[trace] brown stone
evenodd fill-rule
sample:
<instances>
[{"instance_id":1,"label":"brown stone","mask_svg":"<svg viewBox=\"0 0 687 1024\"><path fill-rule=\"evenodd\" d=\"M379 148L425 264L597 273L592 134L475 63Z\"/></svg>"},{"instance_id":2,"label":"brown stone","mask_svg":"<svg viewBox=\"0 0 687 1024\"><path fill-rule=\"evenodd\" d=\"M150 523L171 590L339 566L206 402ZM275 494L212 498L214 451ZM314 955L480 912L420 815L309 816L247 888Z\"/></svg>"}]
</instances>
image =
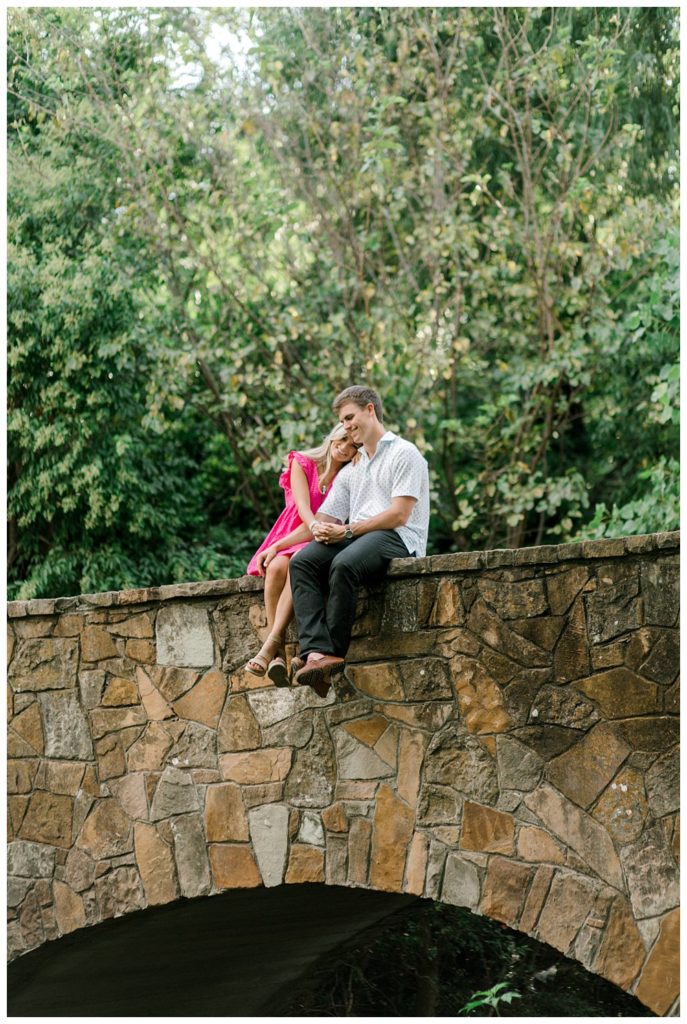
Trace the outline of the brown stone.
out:
<instances>
[{"instance_id":1,"label":"brown stone","mask_svg":"<svg viewBox=\"0 0 687 1024\"><path fill-rule=\"evenodd\" d=\"M659 711L659 686L646 681L627 668L619 667L581 680L576 684L579 689L598 704L602 714L609 719L622 718Z\"/></svg>"},{"instance_id":2,"label":"brown stone","mask_svg":"<svg viewBox=\"0 0 687 1024\"><path fill-rule=\"evenodd\" d=\"M79 790L86 766L83 762L72 762L51 760L42 762L45 769L45 777L42 787L54 793L75 796Z\"/></svg>"},{"instance_id":3,"label":"brown stone","mask_svg":"<svg viewBox=\"0 0 687 1024\"><path fill-rule=\"evenodd\" d=\"M262 880L249 845L210 845L208 849L213 880L215 885L218 889L228 889L254 887L262 885Z\"/></svg>"},{"instance_id":4,"label":"brown stone","mask_svg":"<svg viewBox=\"0 0 687 1024\"><path fill-rule=\"evenodd\" d=\"M457 583L449 579L441 579L438 585L435 599L429 620L429 624L433 626L441 626L456 625L464 621L465 615Z\"/></svg>"},{"instance_id":5,"label":"brown stone","mask_svg":"<svg viewBox=\"0 0 687 1024\"><path fill-rule=\"evenodd\" d=\"M84 623L84 619L83 615L77 614L62 614L58 619L54 631L54 636L67 637L73 637L78 635L82 630Z\"/></svg>"},{"instance_id":6,"label":"brown stone","mask_svg":"<svg viewBox=\"0 0 687 1024\"><path fill-rule=\"evenodd\" d=\"M573 602L588 580L589 570L584 566L578 566L572 569L549 575L546 581L550 609L554 615L561 615L566 613Z\"/></svg>"},{"instance_id":7,"label":"brown stone","mask_svg":"<svg viewBox=\"0 0 687 1024\"><path fill-rule=\"evenodd\" d=\"M563 864L565 860L565 855L559 844L544 830L534 826L522 826L518 834L517 845L517 856L523 860L531 862L546 862L554 864Z\"/></svg>"},{"instance_id":8,"label":"brown stone","mask_svg":"<svg viewBox=\"0 0 687 1024\"><path fill-rule=\"evenodd\" d=\"M8 840L15 837L19 832L22 823L31 797L25 795L19 796L7 796L8 816Z\"/></svg>"},{"instance_id":9,"label":"brown stone","mask_svg":"<svg viewBox=\"0 0 687 1024\"><path fill-rule=\"evenodd\" d=\"M126 759L121 737L116 735L108 735L97 741L95 747L98 764L98 773L100 780L104 781L124 775L126 771Z\"/></svg>"},{"instance_id":10,"label":"brown stone","mask_svg":"<svg viewBox=\"0 0 687 1024\"><path fill-rule=\"evenodd\" d=\"M527 618L511 621L510 626L519 634L546 651L552 651L566 622L565 616L540 616L532 619Z\"/></svg>"},{"instance_id":11,"label":"brown stone","mask_svg":"<svg viewBox=\"0 0 687 1024\"><path fill-rule=\"evenodd\" d=\"M281 781L285 779L289 772L291 765L292 752L290 748L269 748L252 752L238 753L228 753L220 756L220 769L223 779L244 784L256 784Z\"/></svg>"},{"instance_id":12,"label":"brown stone","mask_svg":"<svg viewBox=\"0 0 687 1024\"><path fill-rule=\"evenodd\" d=\"M42 943L45 939L41 912L39 904L34 893L30 892L24 901L19 914L19 920L23 941L26 948L32 948Z\"/></svg>"},{"instance_id":13,"label":"brown stone","mask_svg":"<svg viewBox=\"0 0 687 1024\"><path fill-rule=\"evenodd\" d=\"M594 964L594 971L623 989L628 990L643 965L646 951L640 934L635 922L631 907L625 898L619 896L613 903Z\"/></svg>"},{"instance_id":14,"label":"brown stone","mask_svg":"<svg viewBox=\"0 0 687 1024\"><path fill-rule=\"evenodd\" d=\"M679 991L679 942L680 936L679 919L679 910L673 910L662 919L659 936L649 956L634 993L636 997L658 1015L665 1015L677 998Z\"/></svg>"},{"instance_id":15,"label":"brown stone","mask_svg":"<svg viewBox=\"0 0 687 1024\"><path fill-rule=\"evenodd\" d=\"M154 684L166 700L172 702L178 699L194 685L199 677L199 673L194 669L171 666L156 670L153 679ZM149 668L148 672L153 672L153 668Z\"/></svg>"},{"instance_id":16,"label":"brown stone","mask_svg":"<svg viewBox=\"0 0 687 1024\"><path fill-rule=\"evenodd\" d=\"M545 771L546 777L562 792L580 806L587 809L611 780L631 750L617 730L611 723L603 722L596 726L571 748L550 762Z\"/></svg>"},{"instance_id":17,"label":"brown stone","mask_svg":"<svg viewBox=\"0 0 687 1024\"><path fill-rule=\"evenodd\" d=\"M583 876L560 872L555 875L538 922L537 937L565 954L569 951L578 933L594 904L595 890L591 882Z\"/></svg>"},{"instance_id":18,"label":"brown stone","mask_svg":"<svg viewBox=\"0 0 687 1024\"><path fill-rule=\"evenodd\" d=\"M260 728L245 695L241 695L230 698L225 707L219 722L218 733L218 748L221 753L225 751L232 752L255 749L261 744Z\"/></svg>"},{"instance_id":19,"label":"brown stone","mask_svg":"<svg viewBox=\"0 0 687 1024\"><path fill-rule=\"evenodd\" d=\"M111 871L101 878L96 878L95 886L97 898L103 920L121 916L143 908L145 904L145 898L143 888L138 870L132 866L120 866Z\"/></svg>"},{"instance_id":20,"label":"brown stone","mask_svg":"<svg viewBox=\"0 0 687 1024\"><path fill-rule=\"evenodd\" d=\"M102 706L120 706L138 704L139 700L138 689L133 681L119 677L115 677L107 684L101 699Z\"/></svg>"},{"instance_id":21,"label":"brown stone","mask_svg":"<svg viewBox=\"0 0 687 1024\"><path fill-rule=\"evenodd\" d=\"M429 840L426 834L419 832L414 832L407 857L404 891L419 896L423 895L429 847Z\"/></svg>"},{"instance_id":22,"label":"brown stone","mask_svg":"<svg viewBox=\"0 0 687 1024\"><path fill-rule=\"evenodd\" d=\"M454 687L463 719L470 732L479 734L504 732L513 723L504 706L504 701L500 688L476 660L458 655L451 660L450 666Z\"/></svg>"},{"instance_id":23,"label":"brown stone","mask_svg":"<svg viewBox=\"0 0 687 1024\"><path fill-rule=\"evenodd\" d=\"M146 714L143 708L139 706L120 708L112 708L90 711L91 734L94 739L98 739L109 733L116 732L134 725L140 725L146 722Z\"/></svg>"},{"instance_id":24,"label":"brown stone","mask_svg":"<svg viewBox=\"0 0 687 1024\"><path fill-rule=\"evenodd\" d=\"M131 639L126 641L126 653L127 657L135 661L147 664L155 664L156 660L156 648L155 643L145 639Z\"/></svg>"},{"instance_id":25,"label":"brown stone","mask_svg":"<svg viewBox=\"0 0 687 1024\"><path fill-rule=\"evenodd\" d=\"M548 609L547 601L544 591L544 582L540 579L534 579L510 582L501 575L498 579L481 578L478 582L478 589L485 600L495 611L500 618L509 620L534 617L544 614Z\"/></svg>"},{"instance_id":26,"label":"brown stone","mask_svg":"<svg viewBox=\"0 0 687 1024\"><path fill-rule=\"evenodd\" d=\"M533 932L548 892L553 874L553 868L546 866L541 866L537 870L525 903L519 925L519 929L528 934Z\"/></svg>"},{"instance_id":27,"label":"brown stone","mask_svg":"<svg viewBox=\"0 0 687 1024\"><path fill-rule=\"evenodd\" d=\"M19 834L21 838L69 849L72 844L72 824L73 802L72 797L38 791L32 794Z\"/></svg>"},{"instance_id":28,"label":"brown stone","mask_svg":"<svg viewBox=\"0 0 687 1024\"><path fill-rule=\"evenodd\" d=\"M554 679L558 682L566 682L588 676L590 663L584 609L581 599L577 600L554 653Z\"/></svg>"},{"instance_id":29,"label":"brown stone","mask_svg":"<svg viewBox=\"0 0 687 1024\"><path fill-rule=\"evenodd\" d=\"M174 710L179 717L196 721L213 729L217 728L228 688L225 676L217 671L212 671L205 674L191 690L173 704Z\"/></svg>"},{"instance_id":30,"label":"brown stone","mask_svg":"<svg viewBox=\"0 0 687 1024\"><path fill-rule=\"evenodd\" d=\"M116 800L108 798L97 801L87 818L75 845L86 852L95 860L118 856L129 852L133 849L131 820Z\"/></svg>"},{"instance_id":31,"label":"brown stone","mask_svg":"<svg viewBox=\"0 0 687 1024\"><path fill-rule=\"evenodd\" d=\"M83 901L80 896L67 885L59 881L54 881L53 886L55 913L59 932L64 935L86 925L86 916Z\"/></svg>"},{"instance_id":32,"label":"brown stone","mask_svg":"<svg viewBox=\"0 0 687 1024\"><path fill-rule=\"evenodd\" d=\"M16 716L11 722L11 729L26 742L36 754L44 754L44 734L38 701L34 702Z\"/></svg>"},{"instance_id":33,"label":"brown stone","mask_svg":"<svg viewBox=\"0 0 687 1024\"><path fill-rule=\"evenodd\" d=\"M158 722L150 722L144 733L128 750L126 755L128 771L148 771L161 769L164 765L166 756L173 744L173 740L162 724Z\"/></svg>"},{"instance_id":34,"label":"brown stone","mask_svg":"<svg viewBox=\"0 0 687 1024\"><path fill-rule=\"evenodd\" d=\"M336 784L334 796L338 800L366 800L374 798L377 787L377 780L366 781L354 780L339 780Z\"/></svg>"},{"instance_id":35,"label":"brown stone","mask_svg":"<svg viewBox=\"0 0 687 1024\"><path fill-rule=\"evenodd\" d=\"M56 638L37 638L18 641L15 649L9 681L14 693L42 691L52 689L62 689L75 685L78 657L78 645L76 640Z\"/></svg>"},{"instance_id":36,"label":"brown stone","mask_svg":"<svg viewBox=\"0 0 687 1024\"><path fill-rule=\"evenodd\" d=\"M358 740L370 747L374 747L377 742L388 727L389 723L385 718L380 715L373 715L363 719L357 719L346 724L344 728Z\"/></svg>"},{"instance_id":37,"label":"brown stone","mask_svg":"<svg viewBox=\"0 0 687 1024\"><path fill-rule=\"evenodd\" d=\"M117 647L111 635L102 627L89 625L85 627L81 634L81 648L82 660L88 662L96 662L108 658L117 656Z\"/></svg>"},{"instance_id":38,"label":"brown stone","mask_svg":"<svg viewBox=\"0 0 687 1024\"><path fill-rule=\"evenodd\" d=\"M175 900L179 894L173 852L170 846L162 838L154 825L139 822L134 825L134 845L136 860L139 869L148 905L166 904Z\"/></svg>"},{"instance_id":39,"label":"brown stone","mask_svg":"<svg viewBox=\"0 0 687 1024\"><path fill-rule=\"evenodd\" d=\"M127 815L133 819L147 820L149 815L145 780L145 776L141 773L130 773L123 778L112 781L109 786L110 790L120 803Z\"/></svg>"},{"instance_id":40,"label":"brown stone","mask_svg":"<svg viewBox=\"0 0 687 1024\"><path fill-rule=\"evenodd\" d=\"M412 807L416 806L420 783L420 777L424 756L428 741L427 737L423 733L401 729L400 736L397 787L398 795Z\"/></svg>"},{"instance_id":41,"label":"brown stone","mask_svg":"<svg viewBox=\"0 0 687 1024\"><path fill-rule=\"evenodd\" d=\"M453 712L454 708L453 700L442 702L430 702L422 704L406 704L400 705L396 704L374 705L374 711L383 713L387 718L404 723L414 728L435 731L441 728Z\"/></svg>"},{"instance_id":42,"label":"brown stone","mask_svg":"<svg viewBox=\"0 0 687 1024\"><path fill-rule=\"evenodd\" d=\"M460 849L467 850L509 853L513 853L515 827L513 817L509 814L466 800L464 805L462 830L460 842Z\"/></svg>"},{"instance_id":43,"label":"brown stone","mask_svg":"<svg viewBox=\"0 0 687 1024\"><path fill-rule=\"evenodd\" d=\"M406 851L412 835L415 819L414 811L398 798L388 785L381 784L378 792L375 810L370 873L370 883L375 888L389 891L400 892L403 879Z\"/></svg>"},{"instance_id":44,"label":"brown stone","mask_svg":"<svg viewBox=\"0 0 687 1024\"><path fill-rule=\"evenodd\" d=\"M502 655L516 660L521 664L533 667L548 665L551 660L550 654L520 635L503 622L490 610L482 599L478 598L472 606L468 620L468 627L473 634Z\"/></svg>"},{"instance_id":45,"label":"brown stone","mask_svg":"<svg viewBox=\"0 0 687 1024\"><path fill-rule=\"evenodd\" d=\"M286 884L315 883L325 882L324 860L324 849L305 844L293 844L291 847L288 865L285 877Z\"/></svg>"},{"instance_id":46,"label":"brown stone","mask_svg":"<svg viewBox=\"0 0 687 1024\"><path fill-rule=\"evenodd\" d=\"M119 636L137 638L150 638L154 637L154 632L153 619L151 613L143 613L121 621L109 627L110 632Z\"/></svg>"},{"instance_id":47,"label":"brown stone","mask_svg":"<svg viewBox=\"0 0 687 1024\"><path fill-rule=\"evenodd\" d=\"M39 763L37 759L10 759L7 763L7 792L10 794L25 794L30 793L33 787L33 781L37 771Z\"/></svg>"},{"instance_id":48,"label":"brown stone","mask_svg":"<svg viewBox=\"0 0 687 1024\"><path fill-rule=\"evenodd\" d=\"M677 742L679 738L679 720L672 716L644 716L636 718L629 718L618 722L618 727L625 740L634 751L655 751L662 752Z\"/></svg>"},{"instance_id":49,"label":"brown stone","mask_svg":"<svg viewBox=\"0 0 687 1024\"><path fill-rule=\"evenodd\" d=\"M354 885L366 885L368 878L369 857L372 833L372 823L368 818L356 817L351 822L348 840L348 883Z\"/></svg>"},{"instance_id":50,"label":"brown stone","mask_svg":"<svg viewBox=\"0 0 687 1024\"><path fill-rule=\"evenodd\" d=\"M643 775L633 768L627 767L621 770L602 794L592 812L595 819L601 823L617 843L622 844L635 840L641 833L649 810L645 792Z\"/></svg>"},{"instance_id":51,"label":"brown stone","mask_svg":"<svg viewBox=\"0 0 687 1024\"><path fill-rule=\"evenodd\" d=\"M347 668L347 675L357 690L375 699L388 700L403 700L405 695L403 687L398 675L397 666L393 662L362 665L352 665Z\"/></svg>"},{"instance_id":52,"label":"brown stone","mask_svg":"<svg viewBox=\"0 0 687 1024\"><path fill-rule=\"evenodd\" d=\"M349 822L345 812L344 806L338 801L322 811L322 822L327 830L333 832L347 832L349 827Z\"/></svg>"},{"instance_id":53,"label":"brown stone","mask_svg":"<svg viewBox=\"0 0 687 1024\"><path fill-rule=\"evenodd\" d=\"M480 908L480 912L491 918L513 926L517 924L527 889L534 872L530 868L499 856L494 856L489 861Z\"/></svg>"},{"instance_id":54,"label":"brown stone","mask_svg":"<svg viewBox=\"0 0 687 1024\"><path fill-rule=\"evenodd\" d=\"M248 841L249 837L248 823L242 799L240 786L230 783L222 783L217 785L212 785L207 788L204 816L206 835L209 842L219 842L232 841L237 842Z\"/></svg>"}]
</instances>

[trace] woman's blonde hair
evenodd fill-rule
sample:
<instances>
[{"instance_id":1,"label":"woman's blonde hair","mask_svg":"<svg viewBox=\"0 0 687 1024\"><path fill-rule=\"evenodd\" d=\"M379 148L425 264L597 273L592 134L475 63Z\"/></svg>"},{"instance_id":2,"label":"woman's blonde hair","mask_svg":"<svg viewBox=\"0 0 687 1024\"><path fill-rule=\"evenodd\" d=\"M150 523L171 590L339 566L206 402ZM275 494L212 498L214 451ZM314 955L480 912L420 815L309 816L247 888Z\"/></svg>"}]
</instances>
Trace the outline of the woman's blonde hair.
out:
<instances>
[{"instance_id":1,"label":"woman's blonde hair","mask_svg":"<svg viewBox=\"0 0 687 1024\"><path fill-rule=\"evenodd\" d=\"M311 459L316 463L319 477L326 477L331 467L332 458L331 455L331 448L332 442L347 438L347 432L342 424L337 424L329 434L324 439L320 445L300 452L303 455Z\"/></svg>"}]
</instances>

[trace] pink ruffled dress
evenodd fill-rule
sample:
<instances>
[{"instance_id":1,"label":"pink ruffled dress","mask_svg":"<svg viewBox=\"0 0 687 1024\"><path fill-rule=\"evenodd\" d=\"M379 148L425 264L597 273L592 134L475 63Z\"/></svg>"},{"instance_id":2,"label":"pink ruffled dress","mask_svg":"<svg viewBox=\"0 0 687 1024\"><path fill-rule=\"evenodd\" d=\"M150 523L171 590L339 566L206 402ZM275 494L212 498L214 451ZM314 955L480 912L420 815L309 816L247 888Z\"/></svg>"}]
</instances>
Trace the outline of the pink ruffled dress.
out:
<instances>
[{"instance_id":1,"label":"pink ruffled dress","mask_svg":"<svg viewBox=\"0 0 687 1024\"><path fill-rule=\"evenodd\" d=\"M259 576L256 561L257 555L271 544L276 542L290 533L302 523L290 485L291 466L295 458L306 474L309 487L311 510L315 513L323 502L331 484L323 494L320 489L316 463L311 459L296 451L291 451L288 456L288 465L279 478L279 483L285 493L285 507L268 534L249 562L246 571L248 575ZM278 551L280 555L290 556L308 544L308 540Z\"/></svg>"}]
</instances>

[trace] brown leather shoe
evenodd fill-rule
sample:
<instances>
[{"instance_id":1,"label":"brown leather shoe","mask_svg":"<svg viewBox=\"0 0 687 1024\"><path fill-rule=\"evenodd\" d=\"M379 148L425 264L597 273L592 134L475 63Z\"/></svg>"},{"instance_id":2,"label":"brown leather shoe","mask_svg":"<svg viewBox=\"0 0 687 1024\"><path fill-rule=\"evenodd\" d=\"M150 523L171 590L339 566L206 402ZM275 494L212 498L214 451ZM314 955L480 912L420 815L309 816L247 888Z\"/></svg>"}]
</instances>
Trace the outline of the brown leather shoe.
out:
<instances>
[{"instance_id":1,"label":"brown leather shoe","mask_svg":"<svg viewBox=\"0 0 687 1024\"><path fill-rule=\"evenodd\" d=\"M329 693L331 677L342 672L345 664L344 659L331 655L326 655L320 659L309 661L294 675L294 683L311 686L319 696L324 697Z\"/></svg>"}]
</instances>

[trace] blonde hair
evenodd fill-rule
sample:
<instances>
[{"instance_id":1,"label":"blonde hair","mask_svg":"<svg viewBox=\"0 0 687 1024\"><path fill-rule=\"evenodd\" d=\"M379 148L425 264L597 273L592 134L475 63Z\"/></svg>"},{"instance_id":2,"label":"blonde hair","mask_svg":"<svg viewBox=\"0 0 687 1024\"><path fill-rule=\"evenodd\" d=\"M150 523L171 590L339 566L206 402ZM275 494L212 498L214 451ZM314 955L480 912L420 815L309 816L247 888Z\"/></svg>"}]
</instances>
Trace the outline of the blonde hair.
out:
<instances>
[{"instance_id":1,"label":"blonde hair","mask_svg":"<svg viewBox=\"0 0 687 1024\"><path fill-rule=\"evenodd\" d=\"M332 441L347 439L347 432L342 424L337 424L330 433L326 436L321 444L315 447L299 452L304 456L311 459L316 463L319 477L321 478L326 477L330 470L332 461L331 452Z\"/></svg>"}]
</instances>

